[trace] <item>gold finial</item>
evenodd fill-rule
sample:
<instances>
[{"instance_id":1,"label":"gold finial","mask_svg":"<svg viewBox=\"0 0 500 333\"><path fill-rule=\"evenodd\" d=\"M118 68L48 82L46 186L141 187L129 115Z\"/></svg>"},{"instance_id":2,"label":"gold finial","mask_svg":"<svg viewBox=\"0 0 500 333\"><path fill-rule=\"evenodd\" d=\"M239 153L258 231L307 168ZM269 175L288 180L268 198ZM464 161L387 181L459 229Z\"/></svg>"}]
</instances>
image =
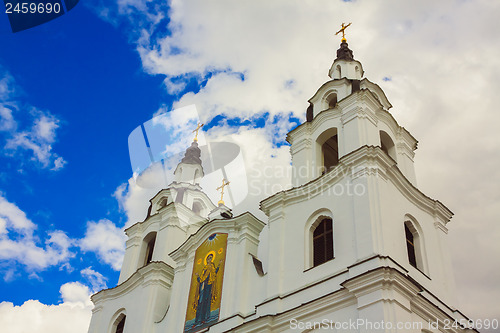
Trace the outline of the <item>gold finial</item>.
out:
<instances>
[{"instance_id":1,"label":"gold finial","mask_svg":"<svg viewBox=\"0 0 500 333\"><path fill-rule=\"evenodd\" d=\"M195 135L194 142L197 142L198 141L197 136L198 136L198 132L204 125L205 124L198 123L198 124L195 130L193 130L193 133L197 133Z\"/></svg>"},{"instance_id":2,"label":"gold finial","mask_svg":"<svg viewBox=\"0 0 500 333\"><path fill-rule=\"evenodd\" d=\"M338 32L337 31L335 35L338 35L341 31L342 33L342 38L341 42L346 42L345 33L345 29L351 25L353 23L350 23L346 25L343 23L342 22L342 27Z\"/></svg>"},{"instance_id":3,"label":"gold finial","mask_svg":"<svg viewBox=\"0 0 500 333\"><path fill-rule=\"evenodd\" d=\"M224 204L223 198L224 192L224 187L228 185L229 185L230 182L224 179L222 181L222 185L215 190L221 190L221 198L219 202L218 201L218 205Z\"/></svg>"}]
</instances>

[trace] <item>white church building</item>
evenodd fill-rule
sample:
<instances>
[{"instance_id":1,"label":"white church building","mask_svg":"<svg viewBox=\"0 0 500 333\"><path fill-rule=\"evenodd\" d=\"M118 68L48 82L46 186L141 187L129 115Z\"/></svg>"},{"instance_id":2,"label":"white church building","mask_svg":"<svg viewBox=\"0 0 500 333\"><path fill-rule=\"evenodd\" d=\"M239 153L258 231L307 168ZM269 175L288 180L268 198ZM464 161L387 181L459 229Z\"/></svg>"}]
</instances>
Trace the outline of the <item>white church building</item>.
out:
<instances>
[{"instance_id":1,"label":"white church building","mask_svg":"<svg viewBox=\"0 0 500 333\"><path fill-rule=\"evenodd\" d=\"M198 143L194 141L176 168L173 183L154 196L146 219L128 227L125 257L117 286L92 295L94 305L89 333L300 332L474 332L459 325L469 320L457 308L457 295L447 243L448 224L453 214L445 205L421 192L416 183L414 162L417 140L403 127L399 125L389 111L391 105L381 88L364 77L363 68L343 39L329 73L329 78L310 99L305 122L288 133L292 163L292 188L275 194L261 201L260 208L268 218L263 222L248 212L235 217L223 202L214 205L199 185L203 170ZM270 242L264 258L258 256L259 235L266 227ZM268 263L265 270L261 261Z\"/></svg>"}]
</instances>

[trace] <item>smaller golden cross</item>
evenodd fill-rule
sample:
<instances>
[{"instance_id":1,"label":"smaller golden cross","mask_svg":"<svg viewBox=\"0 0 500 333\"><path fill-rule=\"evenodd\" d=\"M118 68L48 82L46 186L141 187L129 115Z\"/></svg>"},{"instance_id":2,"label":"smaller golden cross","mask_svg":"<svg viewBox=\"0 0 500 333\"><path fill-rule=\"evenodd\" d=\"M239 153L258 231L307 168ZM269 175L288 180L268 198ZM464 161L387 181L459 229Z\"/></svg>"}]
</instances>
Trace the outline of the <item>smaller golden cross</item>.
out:
<instances>
[{"instance_id":1,"label":"smaller golden cross","mask_svg":"<svg viewBox=\"0 0 500 333\"><path fill-rule=\"evenodd\" d=\"M230 182L224 179L222 181L222 185L218 187L217 187L216 191L221 190L221 198L219 202L218 201L218 205L223 204L224 204L223 198L224 192L224 187L228 185L229 185Z\"/></svg>"},{"instance_id":2,"label":"smaller golden cross","mask_svg":"<svg viewBox=\"0 0 500 333\"><path fill-rule=\"evenodd\" d=\"M195 135L194 141L196 142L198 141L197 136L198 136L198 132L204 125L205 124L198 123L197 127L194 131L193 129L193 133L197 133Z\"/></svg>"},{"instance_id":3,"label":"smaller golden cross","mask_svg":"<svg viewBox=\"0 0 500 333\"><path fill-rule=\"evenodd\" d=\"M337 35L342 32L342 38L341 42L346 42L345 33L345 29L351 25L353 23L350 23L346 25L343 23L342 22L342 27L338 32L337 31L335 35Z\"/></svg>"}]
</instances>

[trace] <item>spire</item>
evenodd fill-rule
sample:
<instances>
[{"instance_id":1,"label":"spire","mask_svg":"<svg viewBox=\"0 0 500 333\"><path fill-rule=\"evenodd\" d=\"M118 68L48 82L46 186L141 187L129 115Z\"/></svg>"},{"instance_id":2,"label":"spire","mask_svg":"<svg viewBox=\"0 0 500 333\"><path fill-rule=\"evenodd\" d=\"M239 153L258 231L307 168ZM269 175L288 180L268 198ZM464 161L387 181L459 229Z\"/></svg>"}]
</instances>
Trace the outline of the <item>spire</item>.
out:
<instances>
[{"instance_id":1,"label":"spire","mask_svg":"<svg viewBox=\"0 0 500 333\"><path fill-rule=\"evenodd\" d=\"M178 183L199 184L200 179L204 176L201 157L201 150L198 146L198 133L200 129L204 126L204 124L198 123L196 128L192 132L196 134L190 147L187 148L184 156L174 172L174 180Z\"/></svg>"},{"instance_id":2,"label":"spire","mask_svg":"<svg viewBox=\"0 0 500 333\"><path fill-rule=\"evenodd\" d=\"M361 80L364 74L361 63L358 61L354 60L353 51L349 49L347 41L345 37L345 29L351 25L351 23L346 25L342 22L342 27L336 34L342 33L342 37L340 47L337 51L336 59L334 61L329 71L329 75L332 79L336 80L345 78L349 80Z\"/></svg>"},{"instance_id":3,"label":"spire","mask_svg":"<svg viewBox=\"0 0 500 333\"><path fill-rule=\"evenodd\" d=\"M354 60L353 56L353 52L348 47L347 41L345 37L345 31L352 23L345 25L345 23L342 23L341 28L339 31L337 31L335 35L337 35L342 32L342 37L340 47L341 48L337 50L337 60Z\"/></svg>"}]
</instances>

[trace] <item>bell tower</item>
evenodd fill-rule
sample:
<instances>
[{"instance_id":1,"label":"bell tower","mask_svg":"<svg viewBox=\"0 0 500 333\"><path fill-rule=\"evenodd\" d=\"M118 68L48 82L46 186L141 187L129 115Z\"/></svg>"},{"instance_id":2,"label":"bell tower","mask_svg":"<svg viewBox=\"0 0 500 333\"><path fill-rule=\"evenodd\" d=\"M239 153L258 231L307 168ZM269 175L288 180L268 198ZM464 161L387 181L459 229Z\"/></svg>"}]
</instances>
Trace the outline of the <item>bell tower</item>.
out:
<instances>
[{"instance_id":1,"label":"bell tower","mask_svg":"<svg viewBox=\"0 0 500 333\"><path fill-rule=\"evenodd\" d=\"M385 151L390 158L396 162L398 167L404 175L412 184L416 184L413 160L417 146L417 140L403 127L399 126L388 110L392 107L385 94L379 86L365 78L362 64L354 59L353 52L349 49L347 41L343 40L337 52L337 56L329 71L330 80L323 84L309 100L310 104L306 112L307 122L290 132L286 139L291 145L293 176L292 182L293 186L299 186L319 177L335 166L341 158L364 146L378 146Z\"/></svg>"},{"instance_id":2,"label":"bell tower","mask_svg":"<svg viewBox=\"0 0 500 333\"><path fill-rule=\"evenodd\" d=\"M389 110L392 106L381 88L367 79L361 63L356 60L344 36L328 74L330 79L323 84L309 100L305 122L288 133L287 140L291 146L293 188L277 193L261 202L261 208L268 217L269 244L267 282L267 299L281 299L273 309L268 301L269 312L286 311L284 295L293 295L298 304L315 303L313 295L338 295L338 300L329 300L330 313L323 316L343 323L350 318L362 318L376 322L420 322L423 330L385 330L393 332L427 332L427 323L438 318L452 322L465 317L454 308L457 301L451 262L446 242L449 222L453 213L439 201L426 196L416 185L414 162L417 140L403 127L399 125ZM369 328L359 329L355 332L372 332Z\"/></svg>"}]
</instances>

